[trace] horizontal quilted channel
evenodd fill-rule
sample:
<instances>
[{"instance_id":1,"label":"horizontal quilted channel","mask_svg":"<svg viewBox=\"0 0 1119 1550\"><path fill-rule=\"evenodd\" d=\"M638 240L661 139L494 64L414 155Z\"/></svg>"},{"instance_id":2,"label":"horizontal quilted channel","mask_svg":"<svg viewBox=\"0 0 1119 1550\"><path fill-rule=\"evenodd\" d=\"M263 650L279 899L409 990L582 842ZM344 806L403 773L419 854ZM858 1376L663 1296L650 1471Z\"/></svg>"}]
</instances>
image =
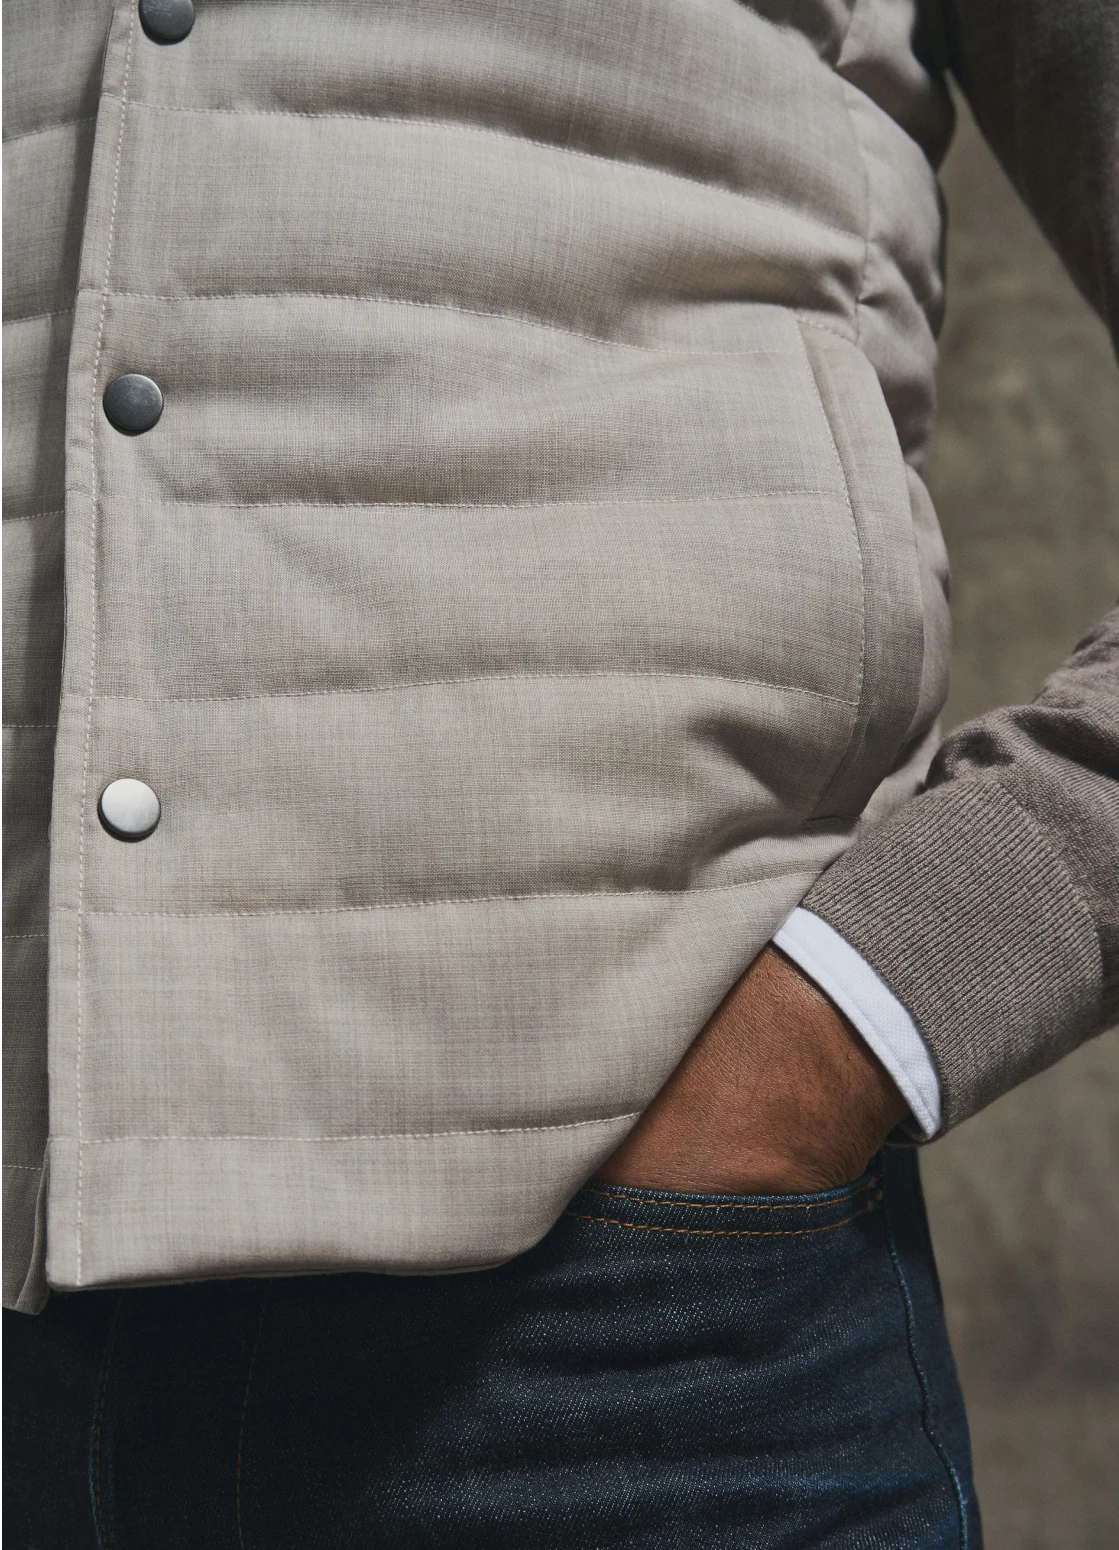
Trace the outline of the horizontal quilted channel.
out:
<instances>
[{"instance_id":1,"label":"horizontal quilted channel","mask_svg":"<svg viewBox=\"0 0 1119 1550\"><path fill-rule=\"evenodd\" d=\"M766 5L570 0L560 7L283 0L267 7L201 0L189 36L162 48L140 29L131 0L107 10L75 2L33 47L32 16L15 0L22 85L7 125L19 228L4 306L21 388L14 418L10 692L20 708L7 745L19 837L8 899L24 953L28 1172L41 1154L46 862L50 861L50 1275L56 1284L349 1266L427 1271L487 1263L529 1245L621 1135L785 913L850 839L858 811L936 707L907 470L927 422L938 289L936 192L914 137L929 95L892 32L893 66L857 58L844 7L803 6L782 25ZM98 795L114 781L143 782L158 799L159 827L126 845L97 821ZM138 373L163 411L125 436L103 411L108 384ZM500 1235L477 1216L478 1182L498 1183L504 1204ZM905 113L880 105L910 80Z\"/></svg>"}]
</instances>

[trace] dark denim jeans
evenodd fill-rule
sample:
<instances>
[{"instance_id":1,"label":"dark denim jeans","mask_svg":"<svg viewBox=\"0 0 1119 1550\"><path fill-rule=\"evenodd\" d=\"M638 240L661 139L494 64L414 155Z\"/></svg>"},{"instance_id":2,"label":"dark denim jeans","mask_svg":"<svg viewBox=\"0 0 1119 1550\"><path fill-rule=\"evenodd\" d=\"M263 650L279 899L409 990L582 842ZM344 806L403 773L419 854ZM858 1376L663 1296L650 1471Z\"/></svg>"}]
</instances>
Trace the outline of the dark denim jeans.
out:
<instances>
[{"instance_id":1,"label":"dark denim jeans","mask_svg":"<svg viewBox=\"0 0 1119 1550\"><path fill-rule=\"evenodd\" d=\"M11 1550L295 1550L451 1550L770 1547L980 1548L966 1422L945 1330L913 1153L889 1147L857 1185L811 1197L708 1197L588 1185L546 1239L528 1255L493 1271L441 1277L317 1276L55 1297L40 1319L6 1314L8 1437L6 1524Z\"/></svg>"}]
</instances>

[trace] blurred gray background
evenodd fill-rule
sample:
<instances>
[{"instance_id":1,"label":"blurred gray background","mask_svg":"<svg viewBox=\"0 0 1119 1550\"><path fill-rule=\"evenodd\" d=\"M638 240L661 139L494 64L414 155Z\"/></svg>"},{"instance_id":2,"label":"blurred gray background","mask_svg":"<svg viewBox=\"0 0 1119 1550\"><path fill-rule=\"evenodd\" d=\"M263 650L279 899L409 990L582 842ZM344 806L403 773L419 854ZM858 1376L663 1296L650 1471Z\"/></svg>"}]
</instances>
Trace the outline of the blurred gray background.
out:
<instances>
[{"instance_id":1,"label":"blurred gray background","mask_svg":"<svg viewBox=\"0 0 1119 1550\"><path fill-rule=\"evenodd\" d=\"M1119 596L1119 371L1104 328L1072 285L964 112L942 179L949 209L948 314L942 339L941 408L928 474L952 560L955 643L947 728L991 706L1031 699L1046 674ZM952 1335L968 1405L987 1550L1115 1550L1119 1533L1119 1032L1110 1032L967 1123L923 1154L924 1177Z\"/></svg>"}]
</instances>

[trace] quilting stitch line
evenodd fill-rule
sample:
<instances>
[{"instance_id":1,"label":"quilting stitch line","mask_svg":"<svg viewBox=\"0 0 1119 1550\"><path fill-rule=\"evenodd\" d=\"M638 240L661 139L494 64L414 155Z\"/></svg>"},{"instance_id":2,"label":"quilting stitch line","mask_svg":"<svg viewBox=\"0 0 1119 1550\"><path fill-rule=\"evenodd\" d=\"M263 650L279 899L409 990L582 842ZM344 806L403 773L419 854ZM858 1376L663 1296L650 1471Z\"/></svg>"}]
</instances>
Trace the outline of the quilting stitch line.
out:
<instances>
[{"instance_id":1,"label":"quilting stitch line","mask_svg":"<svg viewBox=\"0 0 1119 1550\"><path fill-rule=\"evenodd\" d=\"M323 300L437 311L492 321L501 321L542 330L559 336L632 351L670 356L729 359L757 356L796 359L796 353L785 349L765 347L735 350L657 346L597 335L521 314L468 307L444 302L425 301L376 293L314 292L293 290L282 291L217 292L191 295L118 291L110 292L111 299L134 299L187 304L263 300ZM770 311L784 311L775 305L759 304Z\"/></svg>"},{"instance_id":2,"label":"quilting stitch line","mask_svg":"<svg viewBox=\"0 0 1119 1550\"><path fill-rule=\"evenodd\" d=\"M394 127L429 129L445 133L486 136L621 170L650 174L743 202L751 207L770 210L796 224L827 232L861 246L862 239L859 233L836 226L774 200L765 199L725 184L706 182L650 163L618 159L484 125L476 125L457 120L428 119L396 115L308 112L274 109L235 109L187 105L158 104L133 98L129 106L155 112L186 113L211 116L289 118L317 121L355 121Z\"/></svg>"},{"instance_id":3,"label":"quilting stitch line","mask_svg":"<svg viewBox=\"0 0 1119 1550\"><path fill-rule=\"evenodd\" d=\"M689 888L669 889L638 888L619 890L590 889L581 891L459 896L403 901L385 901L356 905L287 909L175 911L136 911L90 908L84 911L86 916L129 919L188 919L211 920L241 918L308 917L485 904L510 904L551 900L589 900L641 898L658 899L684 898L754 887L762 882L796 875L783 868L773 872L763 872L733 883L701 885ZM73 911L75 907L59 903L53 908L64 911Z\"/></svg>"},{"instance_id":4,"label":"quilting stitch line","mask_svg":"<svg viewBox=\"0 0 1119 1550\"><path fill-rule=\"evenodd\" d=\"M399 683L350 688L282 691L212 696L138 696L104 693L95 696L99 701L144 704L199 704L360 696L377 696L423 689L495 682L582 681L586 679L634 679L698 681L764 689L776 692L802 695L854 709L859 702L822 691L764 680L703 673L621 669L601 670L588 669L550 672L499 672L420 680L406 680Z\"/></svg>"},{"instance_id":5,"label":"quilting stitch line","mask_svg":"<svg viewBox=\"0 0 1119 1550\"><path fill-rule=\"evenodd\" d=\"M25 323L58 317L73 315L74 307L67 307L38 313L7 317L3 319L3 326L7 327Z\"/></svg>"},{"instance_id":6,"label":"quilting stitch line","mask_svg":"<svg viewBox=\"0 0 1119 1550\"><path fill-rule=\"evenodd\" d=\"M347 501L291 500L244 502L175 499L162 502L163 506L182 507L197 511L216 510L298 509L319 510L355 509L362 510L503 510L516 511L617 508L629 506L694 506L715 503L792 498L821 497L839 502L844 498L841 490L809 487L795 487L775 490L736 490L699 495L679 496L640 495L618 498L578 500L574 501L541 499L518 502L483 501Z\"/></svg>"},{"instance_id":7,"label":"quilting stitch line","mask_svg":"<svg viewBox=\"0 0 1119 1550\"><path fill-rule=\"evenodd\" d=\"M37 136L56 132L73 127L91 124L95 122L95 115L87 115L80 117L59 121L31 130L23 131L3 138L3 144L8 145Z\"/></svg>"},{"instance_id":8,"label":"quilting stitch line","mask_svg":"<svg viewBox=\"0 0 1119 1550\"><path fill-rule=\"evenodd\" d=\"M338 1144L388 1140L429 1140L479 1136L532 1134L612 1125L636 1119L642 1111L628 1111L620 1114L577 1121L518 1126L465 1128L418 1132L410 1131L371 1132L340 1135L297 1135L248 1133L128 1135L123 1136L86 1138L85 1146L173 1142L196 1143L223 1142L256 1142ZM53 1141L74 1139L56 1135Z\"/></svg>"}]
</instances>

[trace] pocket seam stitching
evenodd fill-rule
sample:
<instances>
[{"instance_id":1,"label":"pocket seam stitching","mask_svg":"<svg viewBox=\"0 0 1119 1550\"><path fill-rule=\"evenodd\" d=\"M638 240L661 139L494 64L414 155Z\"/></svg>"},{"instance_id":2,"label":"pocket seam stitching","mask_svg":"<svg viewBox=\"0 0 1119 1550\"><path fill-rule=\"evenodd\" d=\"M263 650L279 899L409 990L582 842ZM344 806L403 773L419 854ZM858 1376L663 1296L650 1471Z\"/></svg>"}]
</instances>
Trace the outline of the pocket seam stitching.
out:
<instances>
[{"instance_id":1,"label":"pocket seam stitching","mask_svg":"<svg viewBox=\"0 0 1119 1550\"><path fill-rule=\"evenodd\" d=\"M564 1215L579 1220L616 1226L635 1230L694 1236L754 1236L758 1237L811 1235L836 1229L878 1209L879 1200L878 1196L869 1203L840 1221L817 1227L785 1230L717 1229L681 1228L631 1222L569 1211Z\"/></svg>"},{"instance_id":2,"label":"pocket seam stitching","mask_svg":"<svg viewBox=\"0 0 1119 1550\"><path fill-rule=\"evenodd\" d=\"M691 1209L749 1211L810 1210L821 1209L852 1199L879 1185L878 1177L872 1177L866 1181L831 1199L802 1201L791 1196L787 1201L760 1204L723 1201L699 1202L651 1198L585 1186L579 1193L641 1205Z\"/></svg>"}]
</instances>

